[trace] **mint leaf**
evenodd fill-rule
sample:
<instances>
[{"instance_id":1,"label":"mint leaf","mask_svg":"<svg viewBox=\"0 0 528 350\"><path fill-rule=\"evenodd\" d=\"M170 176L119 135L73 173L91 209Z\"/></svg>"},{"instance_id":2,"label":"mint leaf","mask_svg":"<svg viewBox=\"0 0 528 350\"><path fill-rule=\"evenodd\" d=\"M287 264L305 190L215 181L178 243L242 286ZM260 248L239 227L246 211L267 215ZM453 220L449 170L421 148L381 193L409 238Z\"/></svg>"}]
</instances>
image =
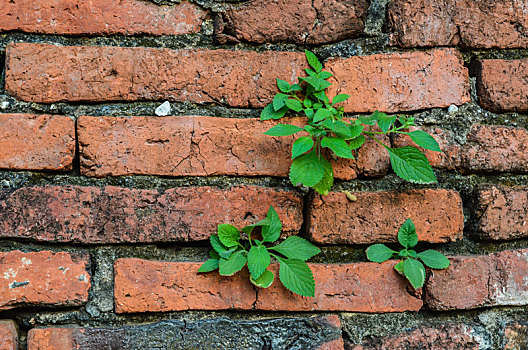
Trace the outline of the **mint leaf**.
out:
<instances>
[{"instance_id":1,"label":"mint leaf","mask_svg":"<svg viewBox=\"0 0 528 350\"><path fill-rule=\"evenodd\" d=\"M250 248L247 259L248 267L249 271L251 275L255 280L259 278L269 265L271 261L271 258L269 253L265 246L261 245L257 245Z\"/></svg>"},{"instance_id":2,"label":"mint leaf","mask_svg":"<svg viewBox=\"0 0 528 350\"><path fill-rule=\"evenodd\" d=\"M290 89L290 92L301 91L302 91L302 87L298 84L293 84Z\"/></svg>"},{"instance_id":3,"label":"mint leaf","mask_svg":"<svg viewBox=\"0 0 528 350\"><path fill-rule=\"evenodd\" d=\"M289 108L297 112L300 112L303 108L302 104L298 100L292 99L289 99L285 100L285 105Z\"/></svg>"},{"instance_id":4,"label":"mint leaf","mask_svg":"<svg viewBox=\"0 0 528 350\"><path fill-rule=\"evenodd\" d=\"M273 106L273 103L269 103L262 111L260 117L261 120L279 119L283 117L289 109L285 106L277 111L276 112Z\"/></svg>"},{"instance_id":5,"label":"mint leaf","mask_svg":"<svg viewBox=\"0 0 528 350\"><path fill-rule=\"evenodd\" d=\"M263 225L262 232L263 242L275 242L280 236L282 229L282 224L280 219L275 209L271 205L267 214L266 220L267 219L270 225Z\"/></svg>"},{"instance_id":6,"label":"mint leaf","mask_svg":"<svg viewBox=\"0 0 528 350\"><path fill-rule=\"evenodd\" d=\"M369 126L375 125L378 120L379 111L376 111L369 116L359 116L358 120L362 123L366 125L371 125Z\"/></svg>"},{"instance_id":7,"label":"mint leaf","mask_svg":"<svg viewBox=\"0 0 528 350\"><path fill-rule=\"evenodd\" d=\"M331 164L328 160L323 157L322 156L320 160L324 168L324 175L322 179L316 184L313 187L313 189L322 195L327 195L329 192L333 184L334 180L334 176L333 169Z\"/></svg>"},{"instance_id":8,"label":"mint leaf","mask_svg":"<svg viewBox=\"0 0 528 350\"><path fill-rule=\"evenodd\" d=\"M365 136L361 135L360 135L349 141L348 145L351 150L354 150L359 148L364 144L366 140Z\"/></svg>"},{"instance_id":9,"label":"mint leaf","mask_svg":"<svg viewBox=\"0 0 528 350\"><path fill-rule=\"evenodd\" d=\"M396 252L391 249L385 245L383 244L374 244L367 248L366 252L368 260L375 262L380 263L384 262L390 259Z\"/></svg>"},{"instance_id":10,"label":"mint leaf","mask_svg":"<svg viewBox=\"0 0 528 350\"><path fill-rule=\"evenodd\" d=\"M305 296L315 297L315 283L313 275L309 267L304 261L293 259L287 259L279 258L280 267L279 272L279 277L282 284L289 290L294 293Z\"/></svg>"},{"instance_id":11,"label":"mint leaf","mask_svg":"<svg viewBox=\"0 0 528 350\"><path fill-rule=\"evenodd\" d=\"M276 79L277 85L280 91L286 93L290 92L291 87L289 83L285 81L280 79Z\"/></svg>"},{"instance_id":12,"label":"mint leaf","mask_svg":"<svg viewBox=\"0 0 528 350\"><path fill-rule=\"evenodd\" d=\"M328 110L323 108L319 109L318 109L314 116L313 122L318 122L323 120L331 116L332 114L333 113Z\"/></svg>"},{"instance_id":13,"label":"mint leaf","mask_svg":"<svg viewBox=\"0 0 528 350\"><path fill-rule=\"evenodd\" d=\"M305 50L305 54L308 62L311 67L318 73L321 72L322 68L323 68L322 65L315 55L315 54L307 50Z\"/></svg>"},{"instance_id":14,"label":"mint leaf","mask_svg":"<svg viewBox=\"0 0 528 350\"><path fill-rule=\"evenodd\" d=\"M338 156L343 158L354 159L354 158L348 144L342 139L334 137L324 137L321 142L321 147L325 148L329 148Z\"/></svg>"},{"instance_id":15,"label":"mint leaf","mask_svg":"<svg viewBox=\"0 0 528 350\"><path fill-rule=\"evenodd\" d=\"M351 130L350 126L343 122L338 120L337 121L333 121L329 119L326 119L320 124L326 127L335 133L335 134L344 138L350 138L351 136Z\"/></svg>"},{"instance_id":16,"label":"mint leaf","mask_svg":"<svg viewBox=\"0 0 528 350\"><path fill-rule=\"evenodd\" d=\"M212 234L210 237L210 241L211 245L216 252L222 257L228 259L231 254L234 250L230 250L223 244L222 243L219 238L218 235Z\"/></svg>"},{"instance_id":17,"label":"mint leaf","mask_svg":"<svg viewBox=\"0 0 528 350\"><path fill-rule=\"evenodd\" d=\"M344 102L346 100L351 96L347 94L339 94L334 97L332 101L332 105L334 105L338 103Z\"/></svg>"},{"instance_id":18,"label":"mint leaf","mask_svg":"<svg viewBox=\"0 0 528 350\"><path fill-rule=\"evenodd\" d=\"M399 274L403 274L403 261L404 260L400 261L394 266L394 268Z\"/></svg>"},{"instance_id":19,"label":"mint leaf","mask_svg":"<svg viewBox=\"0 0 528 350\"><path fill-rule=\"evenodd\" d=\"M390 128L396 120L398 116L388 116L384 113L379 113L377 123L381 130L385 133L387 133Z\"/></svg>"},{"instance_id":20,"label":"mint leaf","mask_svg":"<svg viewBox=\"0 0 528 350\"><path fill-rule=\"evenodd\" d=\"M412 140L413 141L419 146L425 149L438 152L442 152L438 143L432 136L425 132L420 130L415 130L417 131L408 132L405 134L409 135Z\"/></svg>"},{"instance_id":21,"label":"mint leaf","mask_svg":"<svg viewBox=\"0 0 528 350\"><path fill-rule=\"evenodd\" d=\"M209 259L205 262L204 262L198 270L197 272L199 273L203 273L213 271L219 268L219 260L215 259Z\"/></svg>"},{"instance_id":22,"label":"mint leaf","mask_svg":"<svg viewBox=\"0 0 528 350\"><path fill-rule=\"evenodd\" d=\"M362 125L353 125L351 126L350 127L350 138L355 138L359 136L363 132L364 128L364 126Z\"/></svg>"},{"instance_id":23,"label":"mint leaf","mask_svg":"<svg viewBox=\"0 0 528 350\"><path fill-rule=\"evenodd\" d=\"M398 232L398 240L401 245L407 249L414 247L418 242L418 238L415 227L414 223L411 219L407 219L404 223L400 228Z\"/></svg>"},{"instance_id":24,"label":"mint leaf","mask_svg":"<svg viewBox=\"0 0 528 350\"><path fill-rule=\"evenodd\" d=\"M409 258L403 261L403 270L404 274L415 290L416 289L421 288L425 281L425 268L421 262L412 258Z\"/></svg>"},{"instance_id":25,"label":"mint leaf","mask_svg":"<svg viewBox=\"0 0 528 350\"><path fill-rule=\"evenodd\" d=\"M229 247L233 247L237 245L240 239L240 234L238 230L235 226L227 224L222 224L218 225L218 237L224 246Z\"/></svg>"},{"instance_id":26,"label":"mint leaf","mask_svg":"<svg viewBox=\"0 0 528 350\"><path fill-rule=\"evenodd\" d=\"M314 95L327 103L328 99L324 93L323 89L324 90L330 86L331 86L331 83L323 79L317 78L319 77L309 76L311 77L302 78L298 78L302 81L304 81L311 85L317 93L314 93Z\"/></svg>"},{"instance_id":27,"label":"mint leaf","mask_svg":"<svg viewBox=\"0 0 528 350\"><path fill-rule=\"evenodd\" d=\"M267 270L266 269L259 278L255 280L250 274L250 281L256 286L262 288L268 288L273 283L274 279L274 275L271 271Z\"/></svg>"},{"instance_id":28,"label":"mint leaf","mask_svg":"<svg viewBox=\"0 0 528 350\"><path fill-rule=\"evenodd\" d=\"M277 94L276 94L273 100L273 107L275 111L277 111L281 109L281 108L285 106L285 99L286 101L289 97L289 95L279 93Z\"/></svg>"},{"instance_id":29,"label":"mint leaf","mask_svg":"<svg viewBox=\"0 0 528 350\"><path fill-rule=\"evenodd\" d=\"M325 170L322 163L316 155L313 149L312 152L302 155L294 159L290 168L289 176L290 180L293 185L297 185L299 183L303 184L304 186L311 187L320 182L325 174Z\"/></svg>"},{"instance_id":30,"label":"mint leaf","mask_svg":"<svg viewBox=\"0 0 528 350\"><path fill-rule=\"evenodd\" d=\"M237 251L231 255L228 259L221 259L219 262L219 274L223 276L229 276L233 275L244 267L247 261L246 257L244 256L242 251Z\"/></svg>"},{"instance_id":31,"label":"mint leaf","mask_svg":"<svg viewBox=\"0 0 528 350\"><path fill-rule=\"evenodd\" d=\"M289 236L286 240L275 246L269 249L275 251L281 254L290 259L296 259L300 260L305 261L320 253L320 249L315 246L307 240L297 236Z\"/></svg>"},{"instance_id":32,"label":"mint leaf","mask_svg":"<svg viewBox=\"0 0 528 350\"><path fill-rule=\"evenodd\" d=\"M418 149L408 146L400 148L390 148L385 146L389 154L392 167L395 173L401 178L407 181L420 184L435 183L437 182L436 177L428 160Z\"/></svg>"},{"instance_id":33,"label":"mint leaf","mask_svg":"<svg viewBox=\"0 0 528 350\"><path fill-rule=\"evenodd\" d=\"M327 79L331 77L333 75L329 72L325 71L321 71L317 76L322 79Z\"/></svg>"},{"instance_id":34,"label":"mint leaf","mask_svg":"<svg viewBox=\"0 0 528 350\"><path fill-rule=\"evenodd\" d=\"M277 124L264 133L265 135L274 136L287 136L292 135L300 131L303 131L304 129L294 125L284 124Z\"/></svg>"},{"instance_id":35,"label":"mint leaf","mask_svg":"<svg viewBox=\"0 0 528 350\"><path fill-rule=\"evenodd\" d=\"M425 264L427 266L434 269L444 269L448 267L450 263L449 259L439 252L430 249L423 252L417 254L417 257L421 259Z\"/></svg>"},{"instance_id":36,"label":"mint leaf","mask_svg":"<svg viewBox=\"0 0 528 350\"><path fill-rule=\"evenodd\" d=\"M310 150L313 147L314 143L313 139L310 137L300 137L293 143L292 150L292 159L294 159Z\"/></svg>"},{"instance_id":37,"label":"mint leaf","mask_svg":"<svg viewBox=\"0 0 528 350\"><path fill-rule=\"evenodd\" d=\"M213 259L219 260L220 258L219 254L214 250L210 250L209 252L209 256Z\"/></svg>"}]
</instances>

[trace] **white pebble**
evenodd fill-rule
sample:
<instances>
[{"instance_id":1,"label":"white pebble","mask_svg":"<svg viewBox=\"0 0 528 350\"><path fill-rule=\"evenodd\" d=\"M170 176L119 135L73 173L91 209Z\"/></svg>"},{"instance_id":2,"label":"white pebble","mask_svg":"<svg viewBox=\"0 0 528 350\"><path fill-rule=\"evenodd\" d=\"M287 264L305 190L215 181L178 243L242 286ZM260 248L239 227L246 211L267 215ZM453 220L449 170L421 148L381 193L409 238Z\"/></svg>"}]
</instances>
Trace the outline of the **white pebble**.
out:
<instances>
[{"instance_id":1,"label":"white pebble","mask_svg":"<svg viewBox=\"0 0 528 350\"><path fill-rule=\"evenodd\" d=\"M4 101L0 103L0 109L4 110L8 108L9 106L9 102L5 101Z\"/></svg>"},{"instance_id":2,"label":"white pebble","mask_svg":"<svg viewBox=\"0 0 528 350\"><path fill-rule=\"evenodd\" d=\"M456 112L460 109L455 105L451 105L448 109L448 113L451 114L457 113Z\"/></svg>"},{"instance_id":3,"label":"white pebble","mask_svg":"<svg viewBox=\"0 0 528 350\"><path fill-rule=\"evenodd\" d=\"M169 102L167 101L165 101L165 102L156 108L155 113L158 116L165 116L169 115L171 111L171 107Z\"/></svg>"}]
</instances>

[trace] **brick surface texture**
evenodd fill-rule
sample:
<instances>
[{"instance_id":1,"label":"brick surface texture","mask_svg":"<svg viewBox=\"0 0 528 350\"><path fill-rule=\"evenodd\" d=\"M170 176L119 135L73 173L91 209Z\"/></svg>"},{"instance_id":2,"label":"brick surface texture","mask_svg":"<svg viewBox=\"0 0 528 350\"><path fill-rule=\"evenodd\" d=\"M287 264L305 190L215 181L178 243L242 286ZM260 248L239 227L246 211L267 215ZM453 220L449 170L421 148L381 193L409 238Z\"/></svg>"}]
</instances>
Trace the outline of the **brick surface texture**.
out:
<instances>
[{"instance_id":1,"label":"brick surface texture","mask_svg":"<svg viewBox=\"0 0 528 350\"><path fill-rule=\"evenodd\" d=\"M18 350L18 334L15 322L11 320L0 320L0 350Z\"/></svg>"}]
</instances>

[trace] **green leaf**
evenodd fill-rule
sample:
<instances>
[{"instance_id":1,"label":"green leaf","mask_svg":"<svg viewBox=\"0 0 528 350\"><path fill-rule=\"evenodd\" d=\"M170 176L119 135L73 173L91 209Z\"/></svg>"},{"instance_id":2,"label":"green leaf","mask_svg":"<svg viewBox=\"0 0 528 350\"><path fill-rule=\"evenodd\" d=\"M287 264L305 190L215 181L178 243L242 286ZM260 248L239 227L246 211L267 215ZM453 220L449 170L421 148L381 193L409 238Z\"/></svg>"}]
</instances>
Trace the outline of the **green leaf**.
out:
<instances>
[{"instance_id":1,"label":"green leaf","mask_svg":"<svg viewBox=\"0 0 528 350\"><path fill-rule=\"evenodd\" d=\"M425 264L427 266L434 269L443 269L447 268L450 264L449 259L441 253L431 249L417 254L417 257L421 259Z\"/></svg>"},{"instance_id":2,"label":"green leaf","mask_svg":"<svg viewBox=\"0 0 528 350\"><path fill-rule=\"evenodd\" d=\"M334 137L324 137L321 142L321 147L325 148L329 148L338 156L343 158L354 159L351 151L347 143L342 139Z\"/></svg>"},{"instance_id":3,"label":"green leaf","mask_svg":"<svg viewBox=\"0 0 528 350\"><path fill-rule=\"evenodd\" d=\"M269 225L263 225L262 232L263 242L275 242L280 236L282 229L282 223L275 209L271 205L265 218L269 221Z\"/></svg>"},{"instance_id":4,"label":"green leaf","mask_svg":"<svg viewBox=\"0 0 528 350\"><path fill-rule=\"evenodd\" d=\"M209 252L209 256L213 259L219 260L220 258L219 254L214 250L210 250Z\"/></svg>"},{"instance_id":5,"label":"green leaf","mask_svg":"<svg viewBox=\"0 0 528 350\"><path fill-rule=\"evenodd\" d=\"M332 105L334 105L338 103L344 102L346 100L351 96L347 94L339 94L334 97L332 101Z\"/></svg>"},{"instance_id":6,"label":"green leaf","mask_svg":"<svg viewBox=\"0 0 528 350\"><path fill-rule=\"evenodd\" d=\"M362 123L366 125L375 125L378 119L379 112L377 111L376 111L369 116L359 116L358 120Z\"/></svg>"},{"instance_id":7,"label":"green leaf","mask_svg":"<svg viewBox=\"0 0 528 350\"><path fill-rule=\"evenodd\" d=\"M293 259L287 259L279 258L280 267L279 272L279 276L280 280L285 287L292 292L302 296L306 296L315 297L315 283L313 275L309 267L304 261Z\"/></svg>"},{"instance_id":8,"label":"green leaf","mask_svg":"<svg viewBox=\"0 0 528 350\"><path fill-rule=\"evenodd\" d=\"M267 270L266 269L259 278L255 280L250 274L250 281L256 286L262 288L268 288L273 283L274 279L274 275L271 271Z\"/></svg>"},{"instance_id":9,"label":"green leaf","mask_svg":"<svg viewBox=\"0 0 528 350\"><path fill-rule=\"evenodd\" d=\"M327 195L329 192L333 184L334 180L334 176L333 169L331 164L326 158L322 157L320 158L321 162L323 165L325 172L323 178L318 183L313 186L313 189L322 195Z\"/></svg>"},{"instance_id":10,"label":"green leaf","mask_svg":"<svg viewBox=\"0 0 528 350\"><path fill-rule=\"evenodd\" d=\"M276 79L279 90L285 93L291 92L290 91L291 87L289 83L285 81L280 79Z\"/></svg>"},{"instance_id":11,"label":"green leaf","mask_svg":"<svg viewBox=\"0 0 528 350\"><path fill-rule=\"evenodd\" d=\"M294 125L284 124L277 124L264 133L265 135L272 136L287 136L292 135L300 131L303 131L304 129Z\"/></svg>"},{"instance_id":12,"label":"green leaf","mask_svg":"<svg viewBox=\"0 0 528 350\"><path fill-rule=\"evenodd\" d=\"M403 274L403 261L399 261L394 267L394 268L398 273Z\"/></svg>"},{"instance_id":13,"label":"green leaf","mask_svg":"<svg viewBox=\"0 0 528 350\"><path fill-rule=\"evenodd\" d=\"M421 262L413 258L409 258L403 261L403 270L404 274L415 290L416 289L421 288L425 281L425 267Z\"/></svg>"},{"instance_id":14,"label":"green leaf","mask_svg":"<svg viewBox=\"0 0 528 350\"><path fill-rule=\"evenodd\" d=\"M242 251L237 251L231 255L228 259L221 259L219 263L219 271L220 275L225 276L230 276L241 270L245 265L247 261L246 257L244 256Z\"/></svg>"},{"instance_id":15,"label":"green leaf","mask_svg":"<svg viewBox=\"0 0 528 350\"><path fill-rule=\"evenodd\" d=\"M321 71L323 67L322 65L315 55L315 54L307 50L305 50L305 54L308 62L311 67L318 73L321 72Z\"/></svg>"},{"instance_id":16,"label":"green leaf","mask_svg":"<svg viewBox=\"0 0 528 350\"><path fill-rule=\"evenodd\" d=\"M325 71L321 71L318 75L319 78L323 79L327 79L331 77L333 75L329 72Z\"/></svg>"},{"instance_id":17,"label":"green leaf","mask_svg":"<svg viewBox=\"0 0 528 350\"><path fill-rule=\"evenodd\" d=\"M217 259L209 259L205 262L204 262L198 270L197 272L199 273L203 273L213 271L219 268L219 260Z\"/></svg>"},{"instance_id":18,"label":"green leaf","mask_svg":"<svg viewBox=\"0 0 528 350\"><path fill-rule=\"evenodd\" d=\"M302 87L298 84L293 84L290 89L290 92L301 91L302 91Z\"/></svg>"},{"instance_id":19,"label":"green leaf","mask_svg":"<svg viewBox=\"0 0 528 350\"><path fill-rule=\"evenodd\" d=\"M281 254L290 259L296 259L300 260L305 261L320 253L320 249L318 248L307 240L297 236L291 236L279 244L269 249L275 251Z\"/></svg>"},{"instance_id":20,"label":"green leaf","mask_svg":"<svg viewBox=\"0 0 528 350\"><path fill-rule=\"evenodd\" d=\"M240 234L238 230L235 226L228 224L222 224L218 225L218 236L223 245L227 247L233 247L237 245L240 239Z\"/></svg>"},{"instance_id":21,"label":"green leaf","mask_svg":"<svg viewBox=\"0 0 528 350\"><path fill-rule=\"evenodd\" d=\"M359 136L349 141L349 145L348 143L350 149L353 150L360 148L365 142L366 140L365 136L361 135L359 135Z\"/></svg>"},{"instance_id":22,"label":"green leaf","mask_svg":"<svg viewBox=\"0 0 528 350\"><path fill-rule=\"evenodd\" d=\"M254 224L250 225L249 225L243 228L242 229L241 231L247 234L249 234L252 232L255 227L262 226L267 226L271 224L270 220L267 218L264 219Z\"/></svg>"},{"instance_id":23,"label":"green leaf","mask_svg":"<svg viewBox=\"0 0 528 350\"><path fill-rule=\"evenodd\" d=\"M331 83L323 79L317 78L319 77L309 76L311 77L302 78L298 78L302 81L303 81L307 82L310 86L312 86L317 93L314 93L314 95L322 100L323 100L327 103L328 99L324 93L323 89L324 90L330 86L331 86Z\"/></svg>"},{"instance_id":24,"label":"green leaf","mask_svg":"<svg viewBox=\"0 0 528 350\"><path fill-rule=\"evenodd\" d=\"M255 280L259 278L269 265L271 261L270 255L266 247L262 245L253 245L249 251L247 259L248 267L249 271L251 275Z\"/></svg>"},{"instance_id":25,"label":"green leaf","mask_svg":"<svg viewBox=\"0 0 528 350\"><path fill-rule=\"evenodd\" d=\"M294 159L310 150L313 147L314 143L313 139L310 137L300 137L293 143L292 150L292 159Z\"/></svg>"},{"instance_id":26,"label":"green leaf","mask_svg":"<svg viewBox=\"0 0 528 350\"><path fill-rule=\"evenodd\" d=\"M312 118L314 115L314 110L310 108L308 108L304 110L305 114L308 118Z\"/></svg>"},{"instance_id":27,"label":"green leaf","mask_svg":"<svg viewBox=\"0 0 528 350\"><path fill-rule=\"evenodd\" d=\"M307 98L303 100L303 105L307 108L311 108L313 104L313 102L309 99Z\"/></svg>"},{"instance_id":28,"label":"green leaf","mask_svg":"<svg viewBox=\"0 0 528 350\"><path fill-rule=\"evenodd\" d=\"M309 76L313 76L317 77L319 75L316 72L310 69L305 69L305 71Z\"/></svg>"},{"instance_id":29,"label":"green leaf","mask_svg":"<svg viewBox=\"0 0 528 350\"><path fill-rule=\"evenodd\" d=\"M390 148L385 146L389 154L392 167L395 173L401 178L407 181L421 184L434 183L438 182L430 164L426 157L416 148L408 146L400 148Z\"/></svg>"},{"instance_id":30,"label":"green leaf","mask_svg":"<svg viewBox=\"0 0 528 350\"><path fill-rule=\"evenodd\" d=\"M398 116L388 116L384 113L379 113L377 123L381 130L385 133L387 133L390 128L396 120Z\"/></svg>"},{"instance_id":31,"label":"green leaf","mask_svg":"<svg viewBox=\"0 0 528 350\"><path fill-rule=\"evenodd\" d=\"M282 118L286 113L289 109L285 106L277 111L276 112L273 106L273 103L269 103L262 111L260 117L261 120L267 120L274 119L274 120Z\"/></svg>"},{"instance_id":32,"label":"green leaf","mask_svg":"<svg viewBox=\"0 0 528 350\"><path fill-rule=\"evenodd\" d=\"M396 252L385 245L383 244L374 244L367 248L366 252L368 260L375 262L380 263L384 262L390 259Z\"/></svg>"},{"instance_id":33,"label":"green leaf","mask_svg":"<svg viewBox=\"0 0 528 350\"><path fill-rule=\"evenodd\" d=\"M318 109L314 116L313 122L318 122L323 120L331 116L332 114L333 113L328 110L323 108L319 109Z\"/></svg>"},{"instance_id":34,"label":"green leaf","mask_svg":"<svg viewBox=\"0 0 528 350\"><path fill-rule=\"evenodd\" d=\"M302 155L294 159L291 166L289 176L290 180L293 185L300 183L307 187L312 187L316 184L321 181L325 173L324 166L317 156L313 149L312 152Z\"/></svg>"},{"instance_id":35,"label":"green leaf","mask_svg":"<svg viewBox=\"0 0 528 350\"><path fill-rule=\"evenodd\" d=\"M364 126L362 125L353 125L351 126L350 127L350 138L355 138L359 136L363 132L364 128Z\"/></svg>"},{"instance_id":36,"label":"green leaf","mask_svg":"<svg viewBox=\"0 0 528 350\"><path fill-rule=\"evenodd\" d=\"M411 219L407 219L404 223L400 228L398 232L398 240L401 245L407 249L414 247L418 242L418 238L415 227L414 223Z\"/></svg>"},{"instance_id":37,"label":"green leaf","mask_svg":"<svg viewBox=\"0 0 528 350\"><path fill-rule=\"evenodd\" d=\"M276 94L273 100L273 107L275 111L277 111L281 109L281 108L285 106L285 99L286 101L289 97L289 95L279 93L277 94Z\"/></svg>"},{"instance_id":38,"label":"green leaf","mask_svg":"<svg viewBox=\"0 0 528 350\"><path fill-rule=\"evenodd\" d=\"M405 134L409 135L412 140L419 146L425 149L438 152L442 152L438 143L432 136L425 132L420 130L415 130L417 131L408 132Z\"/></svg>"},{"instance_id":39,"label":"green leaf","mask_svg":"<svg viewBox=\"0 0 528 350\"><path fill-rule=\"evenodd\" d=\"M297 112L300 112L303 108L302 104L298 100L292 99L289 99L285 100L285 105L289 108Z\"/></svg>"},{"instance_id":40,"label":"green leaf","mask_svg":"<svg viewBox=\"0 0 528 350\"><path fill-rule=\"evenodd\" d=\"M339 136L341 136L345 138L350 138L351 136L351 131L350 126L343 122L338 120L337 121L333 121L329 119L326 119L320 124L326 127Z\"/></svg>"},{"instance_id":41,"label":"green leaf","mask_svg":"<svg viewBox=\"0 0 528 350\"><path fill-rule=\"evenodd\" d=\"M210 241L211 245L213 248L221 257L228 258L229 256L232 252L229 252L229 249L223 244L222 243L219 238L218 235L212 234L210 237Z\"/></svg>"}]
</instances>

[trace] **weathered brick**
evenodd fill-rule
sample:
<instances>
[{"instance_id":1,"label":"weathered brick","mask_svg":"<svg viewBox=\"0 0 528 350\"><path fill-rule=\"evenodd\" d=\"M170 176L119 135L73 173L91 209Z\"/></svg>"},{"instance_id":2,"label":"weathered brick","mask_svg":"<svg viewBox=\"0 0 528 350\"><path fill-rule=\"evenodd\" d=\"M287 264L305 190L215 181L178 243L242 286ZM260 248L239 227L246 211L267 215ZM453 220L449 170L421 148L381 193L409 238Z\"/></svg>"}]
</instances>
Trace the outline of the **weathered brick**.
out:
<instances>
[{"instance_id":1,"label":"weathered brick","mask_svg":"<svg viewBox=\"0 0 528 350\"><path fill-rule=\"evenodd\" d=\"M476 64L477 78L477 92L481 106L488 110L500 112L505 111L511 111L524 112L528 111L528 89L527 85L528 79L528 59L518 60L489 59L480 61Z\"/></svg>"},{"instance_id":2,"label":"weathered brick","mask_svg":"<svg viewBox=\"0 0 528 350\"><path fill-rule=\"evenodd\" d=\"M369 350L382 349L386 350L393 349L420 350L426 349L431 350L477 350L481 348L480 345L482 340L479 336L475 334L473 327L463 324L437 324L439 325L422 326L392 336L382 337L372 337L365 340L360 344L347 344L349 350Z\"/></svg>"},{"instance_id":3,"label":"weathered brick","mask_svg":"<svg viewBox=\"0 0 528 350\"><path fill-rule=\"evenodd\" d=\"M295 137L272 137L262 134L276 123L264 122L254 118L244 119L204 117L133 117L129 118L111 117L94 117L84 116L79 118L78 129L82 174L96 177L138 174L155 175L184 176L234 175L243 176L266 175L288 177L291 161L291 146ZM349 180L356 178L357 173L366 176L378 176L386 173L389 166L388 154L372 139L359 150L357 162L343 159L337 161L331 160L335 167L335 174L337 178ZM302 119L296 118L287 122L302 125ZM389 143L386 137L384 142Z\"/></svg>"},{"instance_id":4,"label":"weathered brick","mask_svg":"<svg viewBox=\"0 0 528 350\"><path fill-rule=\"evenodd\" d=\"M276 78L294 81L307 65L304 54L299 52L262 52L248 51L184 49L174 50L138 47L62 46L43 44L11 43L6 48L6 91L20 99L33 102L79 101L83 102L151 100L190 101L200 103L217 103L240 107L263 107L270 101L277 91Z\"/></svg>"},{"instance_id":5,"label":"weathered brick","mask_svg":"<svg viewBox=\"0 0 528 350\"><path fill-rule=\"evenodd\" d=\"M263 43L270 42L292 42L302 44L317 44L333 42L349 38L357 37L363 34L364 24L369 3L365 0L333 0L329 1L317 0L282 0L276 1L270 0L248 2L238 6L234 6L218 16L215 21L215 29L216 37L220 42L235 41Z\"/></svg>"},{"instance_id":6,"label":"weathered brick","mask_svg":"<svg viewBox=\"0 0 528 350\"><path fill-rule=\"evenodd\" d=\"M387 112L394 112L423 109L435 107L444 107L454 104L459 105L470 101L469 90L469 79L467 70L463 65L462 58L458 51L451 49L437 49L425 52L418 51L406 53L380 54L367 56L357 56L344 59L340 58L330 59L324 67L335 75L328 80L333 84L328 90L330 95L345 93L352 96L342 104L347 112L372 112L376 110Z\"/></svg>"},{"instance_id":7,"label":"weathered brick","mask_svg":"<svg viewBox=\"0 0 528 350\"><path fill-rule=\"evenodd\" d=\"M497 306L503 305L514 306L528 305L528 286L525 282L528 278L528 248L514 251L505 251L484 256L451 257L451 266L444 270L437 270L432 274L425 287L425 302L428 307L435 310L471 309L480 307Z\"/></svg>"},{"instance_id":8,"label":"weathered brick","mask_svg":"<svg viewBox=\"0 0 528 350\"><path fill-rule=\"evenodd\" d=\"M524 173L528 173L528 131L523 128L519 128L499 126L493 126L474 124L466 138L466 143L462 149L462 170L467 173L482 172L501 172Z\"/></svg>"},{"instance_id":9,"label":"weathered brick","mask_svg":"<svg viewBox=\"0 0 528 350\"><path fill-rule=\"evenodd\" d=\"M411 0L396 0L390 2L388 8L389 25L391 33L391 43L405 47L453 46L458 45L474 48L528 48L528 16L526 16L527 0L497 1L452 0L441 1Z\"/></svg>"},{"instance_id":10,"label":"weathered brick","mask_svg":"<svg viewBox=\"0 0 528 350\"><path fill-rule=\"evenodd\" d=\"M0 252L0 276L4 277L0 281L0 311L17 307L38 306L78 306L84 304L88 299L88 291L90 287L90 276L87 271L88 255L72 255L66 252L55 253L47 251L25 253L20 251L12 251L8 252Z\"/></svg>"},{"instance_id":11,"label":"weathered brick","mask_svg":"<svg viewBox=\"0 0 528 350\"><path fill-rule=\"evenodd\" d=\"M502 240L508 240L520 238L528 236L528 187L508 187L489 185L484 185L478 188L476 195L476 207L474 207L475 215L478 219L476 228L478 236L483 239Z\"/></svg>"},{"instance_id":12,"label":"weathered brick","mask_svg":"<svg viewBox=\"0 0 528 350\"><path fill-rule=\"evenodd\" d=\"M355 193L356 201L349 200L346 194L333 192L326 196L317 196L313 202L311 209L309 231L311 238L318 243L331 244L362 244L382 242L396 242L398 229L406 219L411 218L415 224L420 241L436 243L451 242L462 237L463 229L463 222L462 201L457 191L439 189L407 190L406 191L360 192Z\"/></svg>"},{"instance_id":13,"label":"weathered brick","mask_svg":"<svg viewBox=\"0 0 528 350\"><path fill-rule=\"evenodd\" d=\"M11 320L0 320L0 350L19 350L18 343L18 334L17 329L15 323Z\"/></svg>"},{"instance_id":14,"label":"weathered brick","mask_svg":"<svg viewBox=\"0 0 528 350\"><path fill-rule=\"evenodd\" d=\"M270 288L256 291L248 279L247 269L231 277L223 277L215 273L197 275L196 272L202 263L180 262L163 262L134 259L118 259L115 264L115 298L116 312L121 313L190 310L217 310L228 309L247 310L304 311L347 311L370 312L397 312L421 309L422 300L408 293L405 288L406 282L393 270L394 262L388 262L383 264L369 263L345 264L334 265L310 264L316 283L316 296L312 298L303 298L289 292L276 281ZM271 268L278 275L278 266L274 264Z\"/></svg>"},{"instance_id":15,"label":"weathered brick","mask_svg":"<svg viewBox=\"0 0 528 350\"><path fill-rule=\"evenodd\" d=\"M0 31L21 31L31 33L39 33L69 35L79 35L83 34L92 35L125 34L177 35L200 32L201 22L206 17L206 12L195 5L185 1L175 6L158 6L150 2L134 0L99 0L95 2L87 2L79 0L58 0L51 2L47 0L18 0L16 1L4 1L0 9Z\"/></svg>"},{"instance_id":16,"label":"weathered brick","mask_svg":"<svg viewBox=\"0 0 528 350\"><path fill-rule=\"evenodd\" d=\"M512 322L505 327L504 334L504 345L503 350L521 350L528 349L528 324L524 322Z\"/></svg>"},{"instance_id":17,"label":"weathered brick","mask_svg":"<svg viewBox=\"0 0 528 350\"><path fill-rule=\"evenodd\" d=\"M0 193L0 236L5 237L27 238L40 241L91 243L158 242L201 240L207 239L220 223L230 223L240 227L253 223L265 217L270 205L273 205L282 221L284 231L298 231L302 223L302 197L296 192L252 186L237 186L226 190L210 187L173 188L165 191L132 189L117 187L46 186L44 187L24 187L13 192L5 191Z\"/></svg>"},{"instance_id":18,"label":"weathered brick","mask_svg":"<svg viewBox=\"0 0 528 350\"><path fill-rule=\"evenodd\" d=\"M12 170L71 170L75 149L75 123L70 117L54 115L6 114L0 114L0 168Z\"/></svg>"}]
</instances>

